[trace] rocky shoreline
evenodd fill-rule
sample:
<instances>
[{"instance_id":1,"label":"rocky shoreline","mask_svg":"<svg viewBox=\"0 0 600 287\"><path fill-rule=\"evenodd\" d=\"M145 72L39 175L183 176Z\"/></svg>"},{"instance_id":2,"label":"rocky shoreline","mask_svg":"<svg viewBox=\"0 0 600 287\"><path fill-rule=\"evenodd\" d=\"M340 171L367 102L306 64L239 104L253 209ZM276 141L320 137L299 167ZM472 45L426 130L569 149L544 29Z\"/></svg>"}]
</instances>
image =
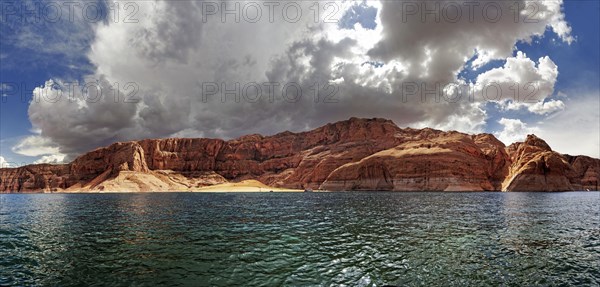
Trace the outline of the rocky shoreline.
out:
<instances>
[{"instance_id":1,"label":"rocky shoreline","mask_svg":"<svg viewBox=\"0 0 600 287\"><path fill-rule=\"evenodd\" d=\"M416 191L554 191L599 190L600 160L585 156L564 155L552 150L544 140L529 134L526 140L506 146L491 134L471 135L453 131L446 132L427 128L423 129L399 128L391 120L351 118L345 121L329 124L313 130L299 133L285 132L271 136L250 135L227 141L219 139L155 139L118 143L86 153L68 164L56 165L43 164L0 169L0 193L49 192L100 192L110 190L127 192L168 191L201 191L214 185L238 183L245 180L256 180L268 187L293 190L316 189L335 191L348 190Z\"/></svg>"}]
</instances>

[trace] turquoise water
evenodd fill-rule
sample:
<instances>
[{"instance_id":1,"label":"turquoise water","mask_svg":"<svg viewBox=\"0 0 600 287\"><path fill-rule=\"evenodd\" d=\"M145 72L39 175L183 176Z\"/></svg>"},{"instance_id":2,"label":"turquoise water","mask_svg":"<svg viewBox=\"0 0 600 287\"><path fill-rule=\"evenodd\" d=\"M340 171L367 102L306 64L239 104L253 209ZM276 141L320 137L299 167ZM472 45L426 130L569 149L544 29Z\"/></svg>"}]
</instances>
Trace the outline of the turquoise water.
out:
<instances>
[{"instance_id":1,"label":"turquoise water","mask_svg":"<svg viewBox=\"0 0 600 287\"><path fill-rule=\"evenodd\" d=\"M0 195L0 286L158 286L384 286L483 286L496 285L519 286L599 286L600 279L600 192L551 193L410 193L350 192L346 193L234 193L70 194Z\"/></svg>"}]
</instances>

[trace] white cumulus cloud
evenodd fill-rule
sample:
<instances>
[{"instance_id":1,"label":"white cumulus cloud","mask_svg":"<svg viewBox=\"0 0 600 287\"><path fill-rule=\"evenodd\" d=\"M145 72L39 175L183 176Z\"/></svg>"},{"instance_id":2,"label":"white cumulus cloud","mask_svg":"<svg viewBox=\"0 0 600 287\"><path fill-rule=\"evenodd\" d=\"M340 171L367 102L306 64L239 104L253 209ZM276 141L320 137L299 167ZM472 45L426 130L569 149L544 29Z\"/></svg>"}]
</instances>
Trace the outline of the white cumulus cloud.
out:
<instances>
[{"instance_id":1,"label":"white cumulus cloud","mask_svg":"<svg viewBox=\"0 0 600 287\"><path fill-rule=\"evenodd\" d=\"M33 162L35 164L59 164L64 163L65 157L65 155L61 154L54 154L56 155L51 155L43 156L39 159Z\"/></svg>"},{"instance_id":2,"label":"white cumulus cloud","mask_svg":"<svg viewBox=\"0 0 600 287\"><path fill-rule=\"evenodd\" d=\"M550 58L546 56L539 59L537 64L527 57L525 53L518 51L515 57L508 57L504 66L487 71L478 75L475 84L475 94L480 95L483 100L494 101L506 104L508 109L512 108L515 109L521 106L532 106L544 101L548 97L552 95L558 74L558 67ZM511 103L517 103L510 106L508 105Z\"/></svg>"},{"instance_id":3,"label":"white cumulus cloud","mask_svg":"<svg viewBox=\"0 0 600 287\"><path fill-rule=\"evenodd\" d=\"M535 134L543 139L557 152L575 155L586 155L600 159L600 93L596 91L594 92L584 92L578 100L568 100L563 109L555 112L541 121L529 124L517 119L502 118L499 122L503 127L501 131L494 133L498 138L506 144L524 140L527 134Z\"/></svg>"},{"instance_id":4,"label":"white cumulus cloud","mask_svg":"<svg viewBox=\"0 0 600 287\"><path fill-rule=\"evenodd\" d=\"M550 100L545 102L541 101L540 101L532 105L530 105L526 108L531 112L540 115L544 115L548 114L565 109L565 107L566 107L564 102L560 100Z\"/></svg>"},{"instance_id":5,"label":"white cumulus cloud","mask_svg":"<svg viewBox=\"0 0 600 287\"><path fill-rule=\"evenodd\" d=\"M12 147L12 151L15 153L27 156L38 156L59 153L59 147L55 144L48 138L40 136L27 136L16 145Z\"/></svg>"},{"instance_id":6,"label":"white cumulus cloud","mask_svg":"<svg viewBox=\"0 0 600 287\"><path fill-rule=\"evenodd\" d=\"M4 157L0 156L0 168L6 168L10 167L10 164L6 161Z\"/></svg>"},{"instance_id":7,"label":"white cumulus cloud","mask_svg":"<svg viewBox=\"0 0 600 287\"><path fill-rule=\"evenodd\" d=\"M220 15L202 17L203 1L127 1L138 6L139 23L127 23L123 21L98 23L93 27L94 35L88 56L96 71L81 77L85 82L74 88L64 81L53 80L36 89L28 111L33 128L41 130L37 138L24 140L13 148L15 152L28 155L66 154L68 159L90 149L117 141L178 135L230 138L250 133L271 134L285 130L299 131L352 116L389 118L402 126L424 126L473 132L482 131L487 117L483 101L446 101L424 94L421 85L435 86L460 81L457 77L470 58L477 56L479 65L494 59L507 59L505 67L483 73L473 85L497 81L504 86L513 81L536 83L541 100L552 94L558 67L547 57L540 58L537 63L520 53L513 57L515 43L541 36L548 27L565 41L571 42L570 29L561 10L562 2L535 1L540 9L539 22L531 24L507 16L495 24L477 16L472 23L466 17L457 23L434 23L413 17L404 23L398 13L403 1L365 2L378 8L375 29L371 30L355 25L356 30L339 28L336 22L326 23L327 10L321 5L320 17L316 23L311 8L313 2L295 2L304 13L294 22L281 20L281 12L286 2L280 2L272 22L266 13L255 23L231 20L223 22ZM340 16L354 4L362 1L337 2ZM408 93L405 83L415 84L420 91ZM513 2L497 1L507 12ZM265 83L276 83L272 98ZM219 90L207 97L207 84ZM294 88L291 95L282 90L285 86ZM226 93L224 89L235 89L237 96ZM293 91L298 88L303 92L299 98ZM121 4L121 15L129 14ZM487 2L481 0L478 13ZM262 87L262 94L256 94L257 86ZM522 6L534 2L518 1ZM550 109L543 106L532 111Z\"/></svg>"},{"instance_id":8,"label":"white cumulus cloud","mask_svg":"<svg viewBox=\"0 0 600 287\"><path fill-rule=\"evenodd\" d=\"M534 134L540 130L534 127L530 127L525 123L518 119L500 118L499 123L503 126L503 130L494 134L500 140L506 145L509 145L516 142L523 142L528 134Z\"/></svg>"}]
</instances>

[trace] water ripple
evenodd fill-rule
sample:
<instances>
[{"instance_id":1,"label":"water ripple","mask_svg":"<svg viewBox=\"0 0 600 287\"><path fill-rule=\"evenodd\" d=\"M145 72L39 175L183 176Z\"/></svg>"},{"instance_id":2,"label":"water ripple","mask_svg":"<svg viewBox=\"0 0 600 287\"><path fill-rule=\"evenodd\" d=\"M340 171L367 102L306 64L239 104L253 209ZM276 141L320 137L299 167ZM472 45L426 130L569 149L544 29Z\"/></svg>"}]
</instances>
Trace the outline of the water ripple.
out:
<instances>
[{"instance_id":1,"label":"water ripple","mask_svg":"<svg viewBox=\"0 0 600 287\"><path fill-rule=\"evenodd\" d=\"M598 286L600 282L600 193L384 193L352 192L345 193L281 194L201 194L179 193L137 194L0 195L0 286L158 286L441 286L505 285L518 286Z\"/></svg>"}]
</instances>

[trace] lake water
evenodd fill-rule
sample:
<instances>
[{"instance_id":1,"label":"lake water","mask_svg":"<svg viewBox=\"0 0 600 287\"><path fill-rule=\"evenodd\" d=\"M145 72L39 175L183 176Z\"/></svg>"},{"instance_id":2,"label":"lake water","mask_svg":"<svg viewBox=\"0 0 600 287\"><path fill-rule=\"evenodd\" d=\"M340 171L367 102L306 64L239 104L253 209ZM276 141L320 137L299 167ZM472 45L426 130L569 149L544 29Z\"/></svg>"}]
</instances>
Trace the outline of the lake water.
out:
<instances>
[{"instance_id":1,"label":"lake water","mask_svg":"<svg viewBox=\"0 0 600 287\"><path fill-rule=\"evenodd\" d=\"M68 194L0 195L0 285L37 286L158 286L381 286L386 285L403 286L486 286L490 285L537 286L599 286L600 279L600 192L542 193L413 193L349 192L345 193L173 193L137 194Z\"/></svg>"}]
</instances>

